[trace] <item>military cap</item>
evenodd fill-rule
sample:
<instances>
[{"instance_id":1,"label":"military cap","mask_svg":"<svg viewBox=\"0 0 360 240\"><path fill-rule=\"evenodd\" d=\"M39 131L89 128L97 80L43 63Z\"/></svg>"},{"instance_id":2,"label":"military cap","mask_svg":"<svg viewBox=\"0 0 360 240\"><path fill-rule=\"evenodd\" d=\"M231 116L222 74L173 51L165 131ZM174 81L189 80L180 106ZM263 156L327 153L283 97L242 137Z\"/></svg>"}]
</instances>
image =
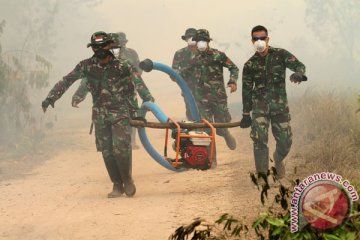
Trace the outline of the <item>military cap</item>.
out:
<instances>
[{"instance_id":1,"label":"military cap","mask_svg":"<svg viewBox=\"0 0 360 240\"><path fill-rule=\"evenodd\" d=\"M196 29L192 28L188 28L185 32L186 33L182 36L180 37L184 40L185 40L191 37L194 37L196 34Z\"/></svg>"},{"instance_id":2,"label":"military cap","mask_svg":"<svg viewBox=\"0 0 360 240\"><path fill-rule=\"evenodd\" d=\"M87 47L101 45L106 43L113 42L112 38L106 33L102 31L99 31L92 34L90 39L90 43L87 44Z\"/></svg>"},{"instance_id":3,"label":"military cap","mask_svg":"<svg viewBox=\"0 0 360 240\"><path fill-rule=\"evenodd\" d=\"M196 31L196 35L194 39L192 40L197 41L206 41L208 42L212 40L210 37L208 30L204 29L200 29Z\"/></svg>"}]
</instances>

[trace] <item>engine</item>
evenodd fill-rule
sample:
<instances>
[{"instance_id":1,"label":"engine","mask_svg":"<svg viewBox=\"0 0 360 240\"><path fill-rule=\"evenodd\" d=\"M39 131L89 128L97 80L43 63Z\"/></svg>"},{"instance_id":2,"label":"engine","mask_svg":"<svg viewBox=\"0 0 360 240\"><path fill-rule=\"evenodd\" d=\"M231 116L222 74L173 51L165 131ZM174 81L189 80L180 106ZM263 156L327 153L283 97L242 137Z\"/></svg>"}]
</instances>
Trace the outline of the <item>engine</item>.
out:
<instances>
[{"instance_id":1,"label":"engine","mask_svg":"<svg viewBox=\"0 0 360 240\"><path fill-rule=\"evenodd\" d=\"M196 136L210 136L206 132L202 131L189 131L185 129L181 129L180 135L188 135L194 137L181 137L180 140L179 151L181 158L182 165L187 168L192 168L204 170L211 168L210 161L210 148L211 138L196 138ZM178 133L176 128L172 132L172 138L175 139L173 146L174 151L176 151L177 137Z\"/></svg>"}]
</instances>

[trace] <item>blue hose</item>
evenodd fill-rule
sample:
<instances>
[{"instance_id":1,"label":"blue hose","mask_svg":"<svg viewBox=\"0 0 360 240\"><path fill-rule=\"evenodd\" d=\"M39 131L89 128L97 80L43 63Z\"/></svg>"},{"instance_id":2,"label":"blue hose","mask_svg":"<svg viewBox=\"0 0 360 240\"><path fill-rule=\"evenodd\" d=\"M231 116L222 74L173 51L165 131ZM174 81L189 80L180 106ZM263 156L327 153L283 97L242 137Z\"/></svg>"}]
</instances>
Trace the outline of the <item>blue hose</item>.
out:
<instances>
[{"instance_id":1,"label":"blue hose","mask_svg":"<svg viewBox=\"0 0 360 240\"><path fill-rule=\"evenodd\" d=\"M185 97L185 99L190 107L190 114L193 120L196 121L200 121L201 119L197 105L191 91L187 85L184 79L174 70L170 67L166 65L161 63L153 62L153 69L161 71L168 74L171 77L176 79L176 83L178 84L182 91Z\"/></svg>"},{"instance_id":2,"label":"blue hose","mask_svg":"<svg viewBox=\"0 0 360 240\"><path fill-rule=\"evenodd\" d=\"M181 89L190 108L190 113L192 118L196 121L200 121L200 115L194 98L191 92L183 78L179 75L169 66L146 59L140 63L140 68L149 73L153 69L161 71L167 74L174 79ZM172 166L169 161L166 160L165 157L158 153L152 145L149 140L147 136L145 128L138 128L139 137L145 149L153 159L161 165L169 170L179 172L184 169L177 169ZM144 118L149 109L161 123L166 123L168 120L168 118L156 104L151 102L144 102L141 107L142 114Z\"/></svg>"},{"instance_id":3,"label":"blue hose","mask_svg":"<svg viewBox=\"0 0 360 240\"><path fill-rule=\"evenodd\" d=\"M179 171L181 170L175 168L160 154L155 149L150 142L147 136L145 128L140 128L138 129L139 137L145 149L154 160L156 161L161 165L166 168L173 171ZM155 103L149 102L144 102L141 108L145 114L144 113L144 118L147 110L150 110L161 123L166 123L168 119L168 118Z\"/></svg>"}]
</instances>

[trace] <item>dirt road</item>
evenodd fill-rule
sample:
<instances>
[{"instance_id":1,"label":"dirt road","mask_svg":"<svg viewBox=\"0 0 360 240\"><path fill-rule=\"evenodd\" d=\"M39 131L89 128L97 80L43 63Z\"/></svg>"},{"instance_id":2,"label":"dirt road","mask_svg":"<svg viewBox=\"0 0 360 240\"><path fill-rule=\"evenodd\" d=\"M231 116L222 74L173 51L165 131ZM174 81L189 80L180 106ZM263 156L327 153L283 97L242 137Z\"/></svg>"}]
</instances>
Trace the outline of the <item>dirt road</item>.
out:
<instances>
[{"instance_id":1,"label":"dirt road","mask_svg":"<svg viewBox=\"0 0 360 240\"><path fill-rule=\"evenodd\" d=\"M248 172L253 170L254 166L251 151L251 144L248 134L248 130L241 131L237 128L231 130L236 136L238 147L235 151L228 150L223 139L219 138L217 142L219 163L217 169L206 171L191 170L180 173L174 173L165 169L150 158L143 148L133 151L133 173L138 192L134 198L123 197L115 199L105 198L112 186L104 166L101 155L95 151L94 136L88 136L88 128L83 128L66 132L62 129L57 129L57 138L70 143L66 150L48 159L43 163L17 178L6 179L0 182L0 239L29 240L50 239L54 240L67 239L101 239L150 240L166 239L178 227L182 224L187 224L197 217L204 218L209 221L214 221L223 213L229 213L239 217L244 216L253 216L260 206L258 192L250 182ZM155 130L150 134L155 146L161 151L163 140L164 131Z\"/></svg>"}]
</instances>

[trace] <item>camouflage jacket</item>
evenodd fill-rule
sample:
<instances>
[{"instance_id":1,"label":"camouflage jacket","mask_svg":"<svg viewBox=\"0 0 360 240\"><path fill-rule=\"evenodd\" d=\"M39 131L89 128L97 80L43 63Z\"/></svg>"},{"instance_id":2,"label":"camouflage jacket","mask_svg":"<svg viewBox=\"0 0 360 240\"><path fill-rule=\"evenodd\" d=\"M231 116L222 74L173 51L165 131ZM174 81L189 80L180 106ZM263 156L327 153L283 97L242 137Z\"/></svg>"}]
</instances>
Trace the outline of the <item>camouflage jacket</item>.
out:
<instances>
[{"instance_id":1,"label":"camouflage jacket","mask_svg":"<svg viewBox=\"0 0 360 240\"><path fill-rule=\"evenodd\" d=\"M196 86L195 97L197 101L211 101L226 102L227 98L224 81L223 70L224 67L228 68L230 73L230 79L227 84L232 83L236 84L238 77L239 70L237 66L226 56L226 54L218 50L210 48L203 52L197 52L193 60L193 64L196 81L197 81Z\"/></svg>"},{"instance_id":2,"label":"camouflage jacket","mask_svg":"<svg viewBox=\"0 0 360 240\"><path fill-rule=\"evenodd\" d=\"M191 50L191 48L187 46L175 52L173 59L172 66L172 67L185 81L190 89L191 90L193 91L194 87L195 77L194 79L194 74L192 68L192 59L194 58L195 52Z\"/></svg>"},{"instance_id":3,"label":"camouflage jacket","mask_svg":"<svg viewBox=\"0 0 360 240\"><path fill-rule=\"evenodd\" d=\"M54 102L61 97L70 86L77 80L83 78L87 78L87 86L93 97L93 121L99 123L104 123L104 121L108 121L112 122L120 119L129 117L129 109L131 106L131 97L133 96L135 87L133 82L139 77L135 74L131 64L127 61L114 58L105 66L101 66L95 56L82 61L76 65L75 69L67 75L53 87L47 97L52 102Z\"/></svg>"},{"instance_id":4,"label":"camouflage jacket","mask_svg":"<svg viewBox=\"0 0 360 240\"><path fill-rule=\"evenodd\" d=\"M286 67L293 71L305 74L305 66L292 54L285 49L269 47L269 51L267 55L263 57L256 53L244 64L242 82L243 112L251 112L253 101L261 97L265 97L267 101L280 110L286 105L287 107L287 98L285 84L285 79Z\"/></svg>"},{"instance_id":5,"label":"camouflage jacket","mask_svg":"<svg viewBox=\"0 0 360 240\"><path fill-rule=\"evenodd\" d=\"M119 59L125 59L129 61L135 68L136 73L137 71L138 78L134 79L135 86L136 90L143 101L154 101L154 99L146 85L143 80L140 76L142 72L140 68L139 67L139 59L138 55L135 50L128 48L121 48L120 51L119 56L115 56ZM87 81L85 77L81 82L80 85L74 94L71 101L79 103L83 101L85 99L88 92L88 90ZM135 108L138 108L138 103L137 101L136 94L135 92L132 102Z\"/></svg>"}]
</instances>

